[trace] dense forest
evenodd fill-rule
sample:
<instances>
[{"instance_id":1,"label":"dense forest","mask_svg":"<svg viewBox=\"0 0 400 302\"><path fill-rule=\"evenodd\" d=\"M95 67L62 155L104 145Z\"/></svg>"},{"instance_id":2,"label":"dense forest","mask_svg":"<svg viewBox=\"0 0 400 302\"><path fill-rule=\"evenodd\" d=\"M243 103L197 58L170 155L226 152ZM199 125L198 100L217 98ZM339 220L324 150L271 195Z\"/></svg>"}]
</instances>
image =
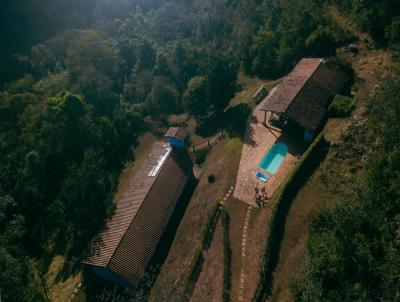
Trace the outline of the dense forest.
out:
<instances>
[{"instance_id":1,"label":"dense forest","mask_svg":"<svg viewBox=\"0 0 400 302\"><path fill-rule=\"evenodd\" d=\"M395 52L400 51L400 6L397 0L373 1L339 0L122 0L58 1L42 0L7 0L0 5L0 282L2 298L6 301L45 301L45 291L41 286L41 279L54 255L64 254L70 267L77 264L89 241L100 228L113 209L112 199L124 164L130 160L139 135L155 124L165 126L168 115L185 112L195 116L200 124L208 122L210 115L222 113L237 89L238 71L268 79L278 78L289 71L302 56L333 56L336 48L356 39L353 33L337 27L326 12L328 6L333 6L352 19L360 31L368 33L377 46L390 48ZM399 299L399 174L399 110L400 81L395 77L389 80L370 105L377 138L365 182L359 189L354 199L326 213L315 222L308 250L309 265L297 287L298 300L386 300ZM347 228L350 220L354 229Z\"/></svg>"}]
</instances>

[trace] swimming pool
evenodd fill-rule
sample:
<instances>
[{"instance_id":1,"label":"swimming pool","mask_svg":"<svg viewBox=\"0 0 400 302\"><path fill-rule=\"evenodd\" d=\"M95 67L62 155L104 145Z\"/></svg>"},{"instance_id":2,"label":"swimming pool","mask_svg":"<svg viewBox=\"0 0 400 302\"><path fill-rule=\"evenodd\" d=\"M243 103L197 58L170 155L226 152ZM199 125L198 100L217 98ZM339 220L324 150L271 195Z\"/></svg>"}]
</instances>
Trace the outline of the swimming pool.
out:
<instances>
[{"instance_id":1,"label":"swimming pool","mask_svg":"<svg viewBox=\"0 0 400 302\"><path fill-rule=\"evenodd\" d=\"M266 171L271 174L275 174L279 167L283 161L288 151L288 146L282 143L278 143L273 145L268 152L264 157L260 163L259 166Z\"/></svg>"}]
</instances>

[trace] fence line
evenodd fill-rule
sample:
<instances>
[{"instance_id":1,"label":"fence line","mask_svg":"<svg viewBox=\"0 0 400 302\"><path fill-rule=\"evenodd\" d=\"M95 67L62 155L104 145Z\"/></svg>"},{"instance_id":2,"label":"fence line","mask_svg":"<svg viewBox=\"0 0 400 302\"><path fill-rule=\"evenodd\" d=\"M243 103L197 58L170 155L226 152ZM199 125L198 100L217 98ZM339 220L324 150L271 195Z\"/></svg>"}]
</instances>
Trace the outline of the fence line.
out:
<instances>
[{"instance_id":1,"label":"fence line","mask_svg":"<svg viewBox=\"0 0 400 302\"><path fill-rule=\"evenodd\" d=\"M189 148L190 152L194 153L202 151L208 148L209 150L213 146L217 144L221 141L227 136L227 132L224 130L213 136L213 137L202 143L197 145L198 146L193 145Z\"/></svg>"}]
</instances>

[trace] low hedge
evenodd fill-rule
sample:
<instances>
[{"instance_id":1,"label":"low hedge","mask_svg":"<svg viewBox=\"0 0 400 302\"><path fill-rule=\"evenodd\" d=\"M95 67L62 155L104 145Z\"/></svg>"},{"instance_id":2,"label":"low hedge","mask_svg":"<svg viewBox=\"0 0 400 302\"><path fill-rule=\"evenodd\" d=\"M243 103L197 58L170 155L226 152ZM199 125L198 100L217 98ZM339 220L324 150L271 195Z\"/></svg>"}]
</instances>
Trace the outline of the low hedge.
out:
<instances>
[{"instance_id":1,"label":"low hedge","mask_svg":"<svg viewBox=\"0 0 400 302\"><path fill-rule=\"evenodd\" d=\"M185 289L184 298L181 298L182 301L188 301L192 295L196 283L198 278L201 271L202 265L204 261L204 250L208 249L212 240L213 235L221 212L220 207L219 201L215 200L213 204L205 222L202 227L200 238L200 244L196 248L193 256L190 263L188 271L186 272L185 283Z\"/></svg>"},{"instance_id":2,"label":"low hedge","mask_svg":"<svg viewBox=\"0 0 400 302\"><path fill-rule=\"evenodd\" d=\"M334 99L328 109L328 112L330 116L335 117L343 117L348 116L355 106L354 104L354 100L352 98L340 95L336 95Z\"/></svg>"},{"instance_id":3,"label":"low hedge","mask_svg":"<svg viewBox=\"0 0 400 302\"><path fill-rule=\"evenodd\" d=\"M188 270L186 276L186 282L187 284L191 284L196 281L200 272L201 267L204 259L203 258L203 247L199 244L196 248L193 256Z\"/></svg>"},{"instance_id":4,"label":"low hedge","mask_svg":"<svg viewBox=\"0 0 400 302\"><path fill-rule=\"evenodd\" d=\"M230 218L225 208L223 208L221 212L221 218L223 230L223 244L224 260L223 265L224 263L223 272L223 287L222 302L226 302L230 301L231 278L231 259L232 255L231 254L230 237L229 230Z\"/></svg>"},{"instance_id":5,"label":"low hedge","mask_svg":"<svg viewBox=\"0 0 400 302\"><path fill-rule=\"evenodd\" d=\"M296 165L287 176L284 182L279 189L269 225L269 231L261 268L259 281L254 295L251 301L256 302L265 301L267 297L271 294L273 273L278 262L281 243L283 237L286 217L292 201L308 177L316 168L321 160L326 154L329 144L325 141L322 132L310 146Z\"/></svg>"},{"instance_id":6,"label":"low hedge","mask_svg":"<svg viewBox=\"0 0 400 302\"><path fill-rule=\"evenodd\" d=\"M213 235L219 218L220 212L220 205L218 200L215 200L212 206L211 212L209 214L206 221L203 226L202 228L201 235L201 243L204 250L208 249L212 240Z\"/></svg>"}]
</instances>

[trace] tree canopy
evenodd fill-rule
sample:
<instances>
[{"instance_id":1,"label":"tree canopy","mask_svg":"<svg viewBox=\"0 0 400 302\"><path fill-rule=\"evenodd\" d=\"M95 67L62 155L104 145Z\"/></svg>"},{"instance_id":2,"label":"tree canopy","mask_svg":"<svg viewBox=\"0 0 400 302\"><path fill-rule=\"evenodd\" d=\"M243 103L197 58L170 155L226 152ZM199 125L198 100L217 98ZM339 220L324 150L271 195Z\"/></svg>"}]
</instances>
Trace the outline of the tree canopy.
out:
<instances>
[{"instance_id":1,"label":"tree canopy","mask_svg":"<svg viewBox=\"0 0 400 302\"><path fill-rule=\"evenodd\" d=\"M264 78L278 78L291 69L302 56L334 56L336 48L355 39L350 32L339 28L326 11L328 6L334 5L362 31L368 32L378 44L399 50L399 1L319 0L212 0L189 1L185 0L5 0L0 5L0 283L2 297L7 301L35 301L46 300L40 279L49 266L47 260L57 254L65 255L67 265L73 265L82 254L93 235L98 232L113 209L112 198L125 162L132 159L132 151L148 120L164 123L168 115L186 112L194 116L203 128L209 129L203 122L226 113L226 120L245 122L248 112L245 106L226 109L237 88L238 71ZM367 219L376 219L365 224L361 217L366 206L359 205L338 210L347 213L337 230L354 216L359 222L354 229L361 234L353 252L362 254L364 262L372 261L371 271L360 271L346 287L363 297L371 292L366 288L376 280L378 293L389 293L389 286L398 285L394 277L383 277L376 264L378 254L386 244L384 268L394 276L397 271L388 267L398 261L393 258L397 247L392 241L397 217L384 225L389 233L385 235L379 227L375 214ZM378 122L383 146L390 156L374 164L382 166L382 179L391 189L381 195L384 207L395 207L389 203L390 197L397 198L396 183L389 180L388 174L396 180L397 148L397 119L396 103L383 94L380 100L387 103L382 114L389 117ZM307 280L302 297L318 297L311 287L327 291L324 283L343 274L326 272L324 276L317 267L308 275L319 287ZM310 254L324 265L329 254L313 255L317 248L331 250L319 237L320 232L332 237L336 234L317 225ZM357 249L364 241L364 228L369 228L382 239L371 247ZM349 266L340 250L337 255L340 269L347 270ZM347 251L348 238L344 235L334 247ZM370 183L378 182L378 172L371 168ZM370 277L366 283L359 282L361 274ZM371 203L368 207L379 203L365 192ZM396 88L391 85L385 93L394 92ZM382 210L376 214L384 218L387 212ZM333 213L323 218L330 223ZM338 283L331 290L338 291Z\"/></svg>"}]
</instances>

